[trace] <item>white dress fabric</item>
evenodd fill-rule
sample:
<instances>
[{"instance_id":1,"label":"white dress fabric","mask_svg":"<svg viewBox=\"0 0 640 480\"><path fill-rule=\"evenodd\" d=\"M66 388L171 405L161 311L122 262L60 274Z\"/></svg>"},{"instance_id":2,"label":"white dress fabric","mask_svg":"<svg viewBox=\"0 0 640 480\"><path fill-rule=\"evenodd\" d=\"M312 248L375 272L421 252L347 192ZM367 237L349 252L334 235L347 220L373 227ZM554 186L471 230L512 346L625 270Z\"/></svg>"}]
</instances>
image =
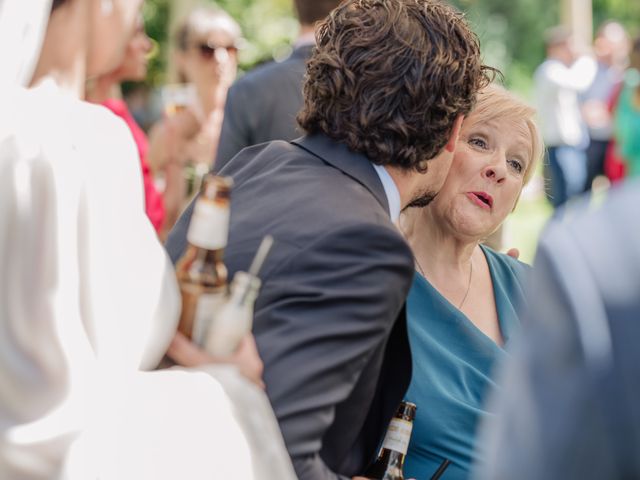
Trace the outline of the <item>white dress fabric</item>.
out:
<instances>
[{"instance_id":1,"label":"white dress fabric","mask_svg":"<svg viewBox=\"0 0 640 480\"><path fill-rule=\"evenodd\" d=\"M6 14L19 4L32 8L32 15L21 17L28 25L13 30L29 48L18 55L24 60L2 70L0 124L0 480L66 479L200 479L231 478L252 480L295 479L281 436L266 396L229 366L145 372L159 362L175 331L180 305L174 271L145 214L142 181L133 141L126 125L105 109L79 101L50 79L29 90L20 86L31 73L36 56L30 50L40 43L45 17L34 14L42 7L48 14L49 0L0 0L0 27L7 24Z\"/></svg>"}]
</instances>

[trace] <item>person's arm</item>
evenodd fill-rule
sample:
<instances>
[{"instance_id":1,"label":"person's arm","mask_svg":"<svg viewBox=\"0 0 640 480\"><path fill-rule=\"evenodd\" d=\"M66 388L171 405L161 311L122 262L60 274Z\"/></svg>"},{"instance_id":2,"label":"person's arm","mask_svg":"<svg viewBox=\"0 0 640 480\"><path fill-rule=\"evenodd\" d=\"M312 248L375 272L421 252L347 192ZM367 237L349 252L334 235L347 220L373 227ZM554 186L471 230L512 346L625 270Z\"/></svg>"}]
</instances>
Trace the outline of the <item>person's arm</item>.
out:
<instances>
[{"instance_id":1,"label":"person's arm","mask_svg":"<svg viewBox=\"0 0 640 480\"><path fill-rule=\"evenodd\" d=\"M333 423L337 405L349 397L372 353L384 343L405 300L413 276L413 261L408 247L396 232L387 227L354 225L329 233L308 247L289 257L289 261L266 279L257 310L254 330L265 366L265 383L296 471L301 480L326 480L344 477L328 468L320 454L323 447L323 438Z\"/></svg>"},{"instance_id":2,"label":"person's arm","mask_svg":"<svg viewBox=\"0 0 640 480\"><path fill-rule=\"evenodd\" d=\"M160 237L164 239L178 218L183 207L187 190L187 186L184 175L184 169L188 159L185 153L186 144L199 130L201 125L196 115L188 109L173 116L165 118L153 127L149 136L149 146L147 158L149 165L155 176L161 174L164 178L164 189L162 193L165 211L165 216Z\"/></svg>"},{"instance_id":3,"label":"person's arm","mask_svg":"<svg viewBox=\"0 0 640 480\"><path fill-rule=\"evenodd\" d=\"M547 81L559 87L572 89L579 92L586 90L592 83L597 72L597 64L593 58L585 55L579 58L569 67L565 66L559 62L555 62L549 63L546 67L546 76Z\"/></svg>"}]
</instances>

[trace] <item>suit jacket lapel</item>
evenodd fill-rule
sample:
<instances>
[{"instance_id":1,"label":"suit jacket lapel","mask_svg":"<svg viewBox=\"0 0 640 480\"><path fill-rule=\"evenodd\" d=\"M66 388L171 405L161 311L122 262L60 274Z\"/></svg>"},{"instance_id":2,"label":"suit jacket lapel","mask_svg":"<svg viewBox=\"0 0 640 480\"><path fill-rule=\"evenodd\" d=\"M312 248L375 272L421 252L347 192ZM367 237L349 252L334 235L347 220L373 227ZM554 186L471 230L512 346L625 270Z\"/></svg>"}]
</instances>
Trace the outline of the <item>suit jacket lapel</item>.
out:
<instances>
[{"instance_id":1,"label":"suit jacket lapel","mask_svg":"<svg viewBox=\"0 0 640 480\"><path fill-rule=\"evenodd\" d=\"M381 181L370 160L363 154L351 151L347 146L330 138L323 134L314 134L301 137L291 142L307 151L351 177L370 191L384 209L389 213L389 206L385 191Z\"/></svg>"}]
</instances>

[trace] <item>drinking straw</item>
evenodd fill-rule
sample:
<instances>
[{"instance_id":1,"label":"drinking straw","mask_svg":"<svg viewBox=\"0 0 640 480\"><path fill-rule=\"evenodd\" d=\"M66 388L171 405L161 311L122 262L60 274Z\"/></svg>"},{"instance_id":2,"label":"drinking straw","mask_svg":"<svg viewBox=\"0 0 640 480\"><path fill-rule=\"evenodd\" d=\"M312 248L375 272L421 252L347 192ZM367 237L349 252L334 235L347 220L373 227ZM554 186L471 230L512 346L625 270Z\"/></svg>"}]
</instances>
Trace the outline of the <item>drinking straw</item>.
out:
<instances>
[{"instance_id":1,"label":"drinking straw","mask_svg":"<svg viewBox=\"0 0 640 480\"><path fill-rule=\"evenodd\" d=\"M266 258L269 253L274 241L273 237L270 235L266 235L263 239L249 269L249 274L255 277L257 277L260 270Z\"/></svg>"},{"instance_id":2,"label":"drinking straw","mask_svg":"<svg viewBox=\"0 0 640 480\"><path fill-rule=\"evenodd\" d=\"M445 459L441 464L437 470L430 479L431 480L436 480L440 479L440 478L448 467L451 462L447 459Z\"/></svg>"}]
</instances>

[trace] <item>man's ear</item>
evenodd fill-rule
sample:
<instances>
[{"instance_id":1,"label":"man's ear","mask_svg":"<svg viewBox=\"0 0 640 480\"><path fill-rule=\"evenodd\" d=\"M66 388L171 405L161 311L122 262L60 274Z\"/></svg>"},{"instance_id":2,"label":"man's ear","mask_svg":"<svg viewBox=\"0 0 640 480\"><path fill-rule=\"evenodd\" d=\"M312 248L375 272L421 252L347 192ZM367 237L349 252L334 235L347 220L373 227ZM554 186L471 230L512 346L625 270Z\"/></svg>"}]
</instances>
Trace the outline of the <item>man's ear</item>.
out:
<instances>
[{"instance_id":1,"label":"man's ear","mask_svg":"<svg viewBox=\"0 0 640 480\"><path fill-rule=\"evenodd\" d=\"M464 115L460 114L456 119L452 128L450 136L448 141L444 149L452 153L455 151L456 146L461 129L464 118Z\"/></svg>"}]
</instances>

